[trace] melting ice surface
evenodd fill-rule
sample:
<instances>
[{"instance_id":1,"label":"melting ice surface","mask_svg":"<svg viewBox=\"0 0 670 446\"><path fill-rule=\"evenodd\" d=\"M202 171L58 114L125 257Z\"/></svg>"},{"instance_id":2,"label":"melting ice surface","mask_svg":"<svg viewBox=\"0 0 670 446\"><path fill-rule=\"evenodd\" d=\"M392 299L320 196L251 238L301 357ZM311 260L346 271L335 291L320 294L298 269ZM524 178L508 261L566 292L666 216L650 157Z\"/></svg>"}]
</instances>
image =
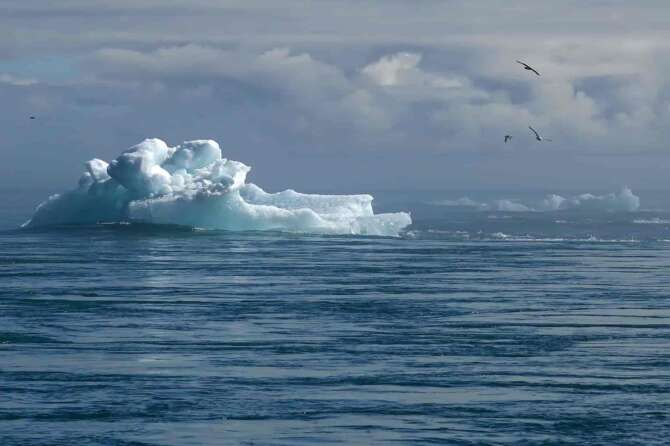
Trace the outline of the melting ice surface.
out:
<instances>
[{"instance_id":1,"label":"melting ice surface","mask_svg":"<svg viewBox=\"0 0 670 446\"><path fill-rule=\"evenodd\" d=\"M38 206L33 216L24 226L35 226L59 224L135 221L163 224L176 224L211 229L238 230L275 230L292 232L397 236L401 230L412 223L409 214L404 212L374 215L372 207L373 196L367 195L327 195L303 194L290 190L269 194L254 184L245 182L250 167L240 162L224 159L217 141L199 140L186 142L176 147L170 147L161 139L148 139L127 150L109 164L99 158L86 162L86 170L75 189L61 194L54 195Z\"/></svg>"}]
</instances>

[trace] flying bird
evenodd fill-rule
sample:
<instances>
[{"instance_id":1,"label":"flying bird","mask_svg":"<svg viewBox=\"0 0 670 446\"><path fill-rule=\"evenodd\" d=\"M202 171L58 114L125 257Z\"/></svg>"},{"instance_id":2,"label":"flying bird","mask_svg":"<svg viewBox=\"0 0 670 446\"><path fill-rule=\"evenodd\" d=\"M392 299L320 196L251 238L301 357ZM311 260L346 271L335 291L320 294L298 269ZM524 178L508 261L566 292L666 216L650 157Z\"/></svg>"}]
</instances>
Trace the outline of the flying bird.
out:
<instances>
[{"instance_id":1,"label":"flying bird","mask_svg":"<svg viewBox=\"0 0 670 446\"><path fill-rule=\"evenodd\" d=\"M33 120L37 118L35 116L31 116L30 115L29 119Z\"/></svg>"},{"instance_id":2,"label":"flying bird","mask_svg":"<svg viewBox=\"0 0 670 446\"><path fill-rule=\"evenodd\" d=\"M537 76L540 76L540 73L530 66L522 61L516 60L516 62L522 65L523 65L524 69L527 70L534 72Z\"/></svg>"},{"instance_id":3,"label":"flying bird","mask_svg":"<svg viewBox=\"0 0 670 446\"><path fill-rule=\"evenodd\" d=\"M505 135L504 138L504 142L506 143L512 139L512 136L510 135Z\"/></svg>"},{"instance_id":4,"label":"flying bird","mask_svg":"<svg viewBox=\"0 0 670 446\"><path fill-rule=\"evenodd\" d=\"M544 138L531 126L529 126L529 128L535 135L537 141L546 141L550 142L553 140L545 138Z\"/></svg>"}]
</instances>

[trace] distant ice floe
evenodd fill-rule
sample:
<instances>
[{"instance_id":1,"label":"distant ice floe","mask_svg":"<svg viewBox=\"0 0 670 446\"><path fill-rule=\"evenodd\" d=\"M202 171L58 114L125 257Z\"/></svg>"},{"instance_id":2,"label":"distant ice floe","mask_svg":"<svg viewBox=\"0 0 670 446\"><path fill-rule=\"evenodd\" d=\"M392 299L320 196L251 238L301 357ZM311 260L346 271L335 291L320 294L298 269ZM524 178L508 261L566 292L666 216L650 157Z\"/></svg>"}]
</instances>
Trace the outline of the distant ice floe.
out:
<instances>
[{"instance_id":1,"label":"distant ice floe","mask_svg":"<svg viewBox=\"0 0 670 446\"><path fill-rule=\"evenodd\" d=\"M373 214L371 195L326 195L304 194L289 190L277 193L268 193L254 184L245 182L250 167L240 162L225 159L217 142L210 140L189 141L172 148L160 139L148 139L127 150L109 164L101 159L93 159L85 164L86 169L75 189L51 197L39 205L31 219L22 226L38 226L60 224L84 224L104 222L138 221L151 223L184 225L208 229L239 230L271 230L306 233L396 236L412 222L409 214L404 212L380 214Z\"/></svg>"},{"instance_id":2,"label":"distant ice floe","mask_svg":"<svg viewBox=\"0 0 670 446\"><path fill-rule=\"evenodd\" d=\"M637 219L633 220L633 223L638 224L642 224L661 225L670 224L670 220L669 219L665 219L658 217L652 217L654 218L644 219Z\"/></svg>"},{"instance_id":3,"label":"distant ice floe","mask_svg":"<svg viewBox=\"0 0 670 446\"><path fill-rule=\"evenodd\" d=\"M488 202L478 202L467 197L463 197L456 200L444 200L435 202L432 204L443 206L468 208L484 211L519 212L543 212L567 210L600 211L625 211L632 212L638 210L640 205L640 199L627 187L623 187L619 193L611 193L603 195L596 195L588 193L566 198L560 195L552 194L537 202L531 203L524 203L517 199L501 199Z\"/></svg>"}]
</instances>

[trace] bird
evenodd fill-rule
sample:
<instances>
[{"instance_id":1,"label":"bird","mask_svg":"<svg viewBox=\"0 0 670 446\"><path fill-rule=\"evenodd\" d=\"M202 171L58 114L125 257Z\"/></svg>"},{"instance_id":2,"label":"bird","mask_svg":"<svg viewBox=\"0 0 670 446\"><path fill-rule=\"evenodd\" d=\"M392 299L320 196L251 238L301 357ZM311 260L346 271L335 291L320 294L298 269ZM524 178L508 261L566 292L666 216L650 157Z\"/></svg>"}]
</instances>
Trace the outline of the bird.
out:
<instances>
[{"instance_id":1,"label":"bird","mask_svg":"<svg viewBox=\"0 0 670 446\"><path fill-rule=\"evenodd\" d=\"M540 76L540 73L530 66L522 61L516 60L516 62L522 65L523 65L524 69L527 70L534 72L537 76Z\"/></svg>"},{"instance_id":2,"label":"bird","mask_svg":"<svg viewBox=\"0 0 670 446\"><path fill-rule=\"evenodd\" d=\"M512 139L512 136L510 135L505 135L504 138L504 142L506 143Z\"/></svg>"},{"instance_id":3,"label":"bird","mask_svg":"<svg viewBox=\"0 0 670 446\"><path fill-rule=\"evenodd\" d=\"M33 120L37 118L35 116L31 116L30 115L29 119Z\"/></svg>"},{"instance_id":4,"label":"bird","mask_svg":"<svg viewBox=\"0 0 670 446\"><path fill-rule=\"evenodd\" d=\"M553 140L545 138L544 138L531 126L529 126L529 128L535 135L537 141L546 141L550 142Z\"/></svg>"}]
</instances>

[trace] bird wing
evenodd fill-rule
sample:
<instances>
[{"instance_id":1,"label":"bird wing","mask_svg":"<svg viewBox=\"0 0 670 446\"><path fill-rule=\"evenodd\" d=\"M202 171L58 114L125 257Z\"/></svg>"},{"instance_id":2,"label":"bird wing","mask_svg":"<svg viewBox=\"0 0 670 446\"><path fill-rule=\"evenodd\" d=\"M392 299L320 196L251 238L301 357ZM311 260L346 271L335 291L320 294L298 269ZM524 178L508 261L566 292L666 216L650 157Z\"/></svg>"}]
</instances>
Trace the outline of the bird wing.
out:
<instances>
[{"instance_id":1,"label":"bird wing","mask_svg":"<svg viewBox=\"0 0 670 446\"><path fill-rule=\"evenodd\" d=\"M531 127L533 126L529 126L529 129L535 134L537 138L540 138L540 136L536 130Z\"/></svg>"},{"instance_id":2,"label":"bird wing","mask_svg":"<svg viewBox=\"0 0 670 446\"><path fill-rule=\"evenodd\" d=\"M516 60L516 62L524 66L524 68L533 72L537 75L540 76L540 73L529 65L519 60Z\"/></svg>"}]
</instances>

